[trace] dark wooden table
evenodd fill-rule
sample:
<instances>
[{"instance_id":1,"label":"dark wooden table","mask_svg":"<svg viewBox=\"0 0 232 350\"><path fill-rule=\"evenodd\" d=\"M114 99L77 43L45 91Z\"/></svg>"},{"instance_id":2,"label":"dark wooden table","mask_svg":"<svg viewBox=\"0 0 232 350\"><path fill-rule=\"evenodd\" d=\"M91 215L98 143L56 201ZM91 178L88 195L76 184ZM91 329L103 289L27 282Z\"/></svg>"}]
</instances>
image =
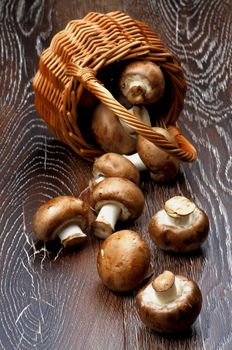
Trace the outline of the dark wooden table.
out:
<instances>
[{"instance_id":1,"label":"dark wooden table","mask_svg":"<svg viewBox=\"0 0 232 350\"><path fill-rule=\"evenodd\" d=\"M44 0L18 1L2 0L0 6L0 67L1 88L0 92L1 168L1 198L0 309L0 349L5 350L19 349L78 350L165 349L230 350L232 346L231 312L232 306L232 242L231 238L232 228L232 115L231 111L232 35L232 4L230 0L180 1L163 0L151 1L79 1ZM183 163L179 177L172 184L160 186L147 179L143 181L142 186L146 199L144 214L130 227L141 232L151 247L156 275L166 269L189 276L199 283L203 296L203 306L200 316L190 332L182 336L162 336L145 328L139 319L134 306L135 291L126 295L118 295L106 289L99 280L96 268L96 256L100 242L91 235L87 244L75 251L65 251L58 248L48 249L36 241L32 229L32 216L38 206L56 195L69 194L78 195L87 187L91 172L91 164L77 156L70 148L53 138L35 110L31 81L37 69L40 52L48 46L53 35L64 28L71 19L83 17L89 11L109 12L113 10L121 10L147 23L156 29L166 46L180 58L189 85L184 108L179 120L184 135L194 143L198 150L198 160L191 164ZM150 218L162 205L166 199L179 194L190 197L207 212L210 220L210 234L201 251L184 257L171 255L156 249L149 239L147 229Z\"/></svg>"}]
</instances>

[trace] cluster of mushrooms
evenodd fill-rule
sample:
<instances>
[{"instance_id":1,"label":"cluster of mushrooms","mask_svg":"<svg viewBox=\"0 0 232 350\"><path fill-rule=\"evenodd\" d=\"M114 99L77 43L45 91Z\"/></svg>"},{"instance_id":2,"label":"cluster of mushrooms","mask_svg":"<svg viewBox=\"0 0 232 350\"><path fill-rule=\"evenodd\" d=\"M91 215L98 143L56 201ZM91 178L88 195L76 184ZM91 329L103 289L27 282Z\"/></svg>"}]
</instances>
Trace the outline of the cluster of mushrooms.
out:
<instances>
[{"instance_id":1,"label":"cluster of mushrooms","mask_svg":"<svg viewBox=\"0 0 232 350\"><path fill-rule=\"evenodd\" d=\"M95 220L91 222L91 228L94 235L103 240L97 256L97 268L99 276L104 285L114 292L128 292L140 287L142 282L150 278L155 270L151 261L151 252L147 243L138 232L126 229L117 231L117 222L134 221L142 214L144 206L144 196L140 186L140 171L145 170L149 171L152 179L158 183L167 182L178 174L180 166L180 161L169 155L141 136L136 134L118 118L103 104L99 103L94 110L92 118L92 131L96 141L106 153L96 159L93 165L92 178L89 183L90 193L90 203L86 203L79 198L71 196L61 196L51 199L37 210L33 218L33 228L38 239L46 242L59 239L62 245L66 248L75 246L87 239L86 231L90 224L89 215L92 208L96 214ZM200 312L202 303L202 294L197 284L192 280L180 275L175 275L169 271L165 271L139 290L136 297L136 308L143 323L155 331L165 333L185 331L193 324ZM166 201L163 207L153 215L148 226L148 231L151 239L157 248L170 252L185 253L198 249L207 237L209 229L209 222L206 213L190 200L182 196L175 196ZM162 97L165 87L165 81L161 68L152 62L144 61L136 61L126 65L119 79L121 99L131 112L147 124L151 125L149 114L145 106L149 104L153 104ZM175 142L171 132L160 128L159 132L172 142Z\"/></svg>"}]
</instances>

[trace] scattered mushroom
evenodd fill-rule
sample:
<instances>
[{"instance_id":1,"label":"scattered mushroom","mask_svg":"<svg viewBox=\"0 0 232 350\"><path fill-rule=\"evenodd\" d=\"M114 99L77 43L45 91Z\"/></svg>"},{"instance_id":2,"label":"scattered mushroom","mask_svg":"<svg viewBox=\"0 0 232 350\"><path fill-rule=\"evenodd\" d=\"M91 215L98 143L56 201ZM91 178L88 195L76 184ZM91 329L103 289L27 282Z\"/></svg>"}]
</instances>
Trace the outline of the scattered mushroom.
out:
<instances>
[{"instance_id":1,"label":"scattered mushroom","mask_svg":"<svg viewBox=\"0 0 232 350\"><path fill-rule=\"evenodd\" d=\"M124 155L129 160L136 166L139 171L148 170L152 179L157 182L160 183L166 182L174 178L178 174L180 167L180 161L176 158L170 155L166 152L162 150L153 143L142 136L138 134L137 143L137 152L132 155ZM164 136L170 142L177 145L173 136L165 129L157 127L151 128L158 133Z\"/></svg>"},{"instance_id":2,"label":"scattered mushroom","mask_svg":"<svg viewBox=\"0 0 232 350\"><path fill-rule=\"evenodd\" d=\"M128 100L133 105L141 104L141 105L153 103L160 99L164 92L165 86L165 82L163 74L159 66L152 62L148 61L134 61L126 65L120 77L119 83L121 92Z\"/></svg>"},{"instance_id":3,"label":"scattered mushroom","mask_svg":"<svg viewBox=\"0 0 232 350\"><path fill-rule=\"evenodd\" d=\"M175 275L169 271L164 271L164 272L142 289L136 296L136 307L139 315L143 323L148 327L158 332L167 333L182 332L188 330L196 320L201 310L202 304L202 295L197 283L181 275Z\"/></svg>"},{"instance_id":4,"label":"scattered mushroom","mask_svg":"<svg viewBox=\"0 0 232 350\"><path fill-rule=\"evenodd\" d=\"M95 211L99 213L92 225L93 233L98 237L104 239L113 233L117 220L125 221L129 219L133 220L140 216L143 210L144 204L144 196L140 188L128 179L115 177L106 178L95 186L92 193L92 205Z\"/></svg>"},{"instance_id":5,"label":"scattered mushroom","mask_svg":"<svg viewBox=\"0 0 232 350\"><path fill-rule=\"evenodd\" d=\"M92 169L93 179L89 182L91 182L91 187L93 188L95 184L102 180L106 177L119 177L126 178L133 182L138 186L140 181L140 176L139 172L135 166L127 159L121 155L116 153L106 153L96 159L93 165L93 171Z\"/></svg>"},{"instance_id":6,"label":"scattered mushroom","mask_svg":"<svg viewBox=\"0 0 232 350\"><path fill-rule=\"evenodd\" d=\"M72 196L58 196L50 200L38 208L33 218L33 226L34 232L38 239L45 242L53 241L58 237L65 248L77 245L87 239L87 235L82 231L87 228L88 222L88 208L82 200Z\"/></svg>"},{"instance_id":7,"label":"scattered mushroom","mask_svg":"<svg viewBox=\"0 0 232 350\"><path fill-rule=\"evenodd\" d=\"M99 276L105 286L114 291L119 292L123 292L131 290L138 287L143 280L151 275L150 264L151 254L147 243L137 232L130 230L122 230L112 234L102 244L97 257L97 267Z\"/></svg>"},{"instance_id":8,"label":"scattered mushroom","mask_svg":"<svg viewBox=\"0 0 232 350\"><path fill-rule=\"evenodd\" d=\"M149 225L149 234L154 243L161 249L172 252L187 252L195 250L200 247L207 237L209 229L209 222L208 217L204 211L196 206L192 201L182 196L175 196L165 202L164 208L156 213L152 218Z\"/></svg>"}]
</instances>

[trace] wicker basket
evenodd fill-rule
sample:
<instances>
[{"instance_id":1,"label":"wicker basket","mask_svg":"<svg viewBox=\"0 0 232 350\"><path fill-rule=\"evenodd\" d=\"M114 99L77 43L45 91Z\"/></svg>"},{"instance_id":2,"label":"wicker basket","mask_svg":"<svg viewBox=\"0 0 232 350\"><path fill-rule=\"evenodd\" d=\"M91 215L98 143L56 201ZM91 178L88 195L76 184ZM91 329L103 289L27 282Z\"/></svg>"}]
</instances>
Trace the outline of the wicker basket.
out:
<instances>
[{"instance_id":1,"label":"wicker basket","mask_svg":"<svg viewBox=\"0 0 232 350\"><path fill-rule=\"evenodd\" d=\"M183 136L176 124L179 114L182 109L186 90L186 84L179 62L175 56L167 50L155 32L145 24L121 12L113 12L108 14L94 13L89 13L83 19L70 21L65 29L54 36L49 47L42 53L39 64L39 68L33 80L33 86L35 93L35 105L38 112L45 121L54 136L70 146L80 155L90 161L104 152L91 140L90 123L90 114L87 108L79 108L81 99L86 90L109 107L113 112L138 133L156 144L160 148L184 161L193 161L196 157L196 150ZM170 143L162 136L143 123L130 113L117 100L105 81L101 81L101 77L118 70L120 66L133 59L153 61L160 66L164 74L166 82L165 94L152 112L152 125L169 128L175 136L178 146Z\"/></svg>"}]
</instances>

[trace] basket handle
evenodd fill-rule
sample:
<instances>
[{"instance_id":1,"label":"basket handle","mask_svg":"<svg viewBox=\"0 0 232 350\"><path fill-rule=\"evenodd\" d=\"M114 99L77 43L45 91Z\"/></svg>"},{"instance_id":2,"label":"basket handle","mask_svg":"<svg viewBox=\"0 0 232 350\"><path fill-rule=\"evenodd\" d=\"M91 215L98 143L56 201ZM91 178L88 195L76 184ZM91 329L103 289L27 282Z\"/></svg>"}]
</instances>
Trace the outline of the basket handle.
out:
<instances>
[{"instance_id":1,"label":"basket handle","mask_svg":"<svg viewBox=\"0 0 232 350\"><path fill-rule=\"evenodd\" d=\"M101 82L96 79L96 71L88 67L81 67L74 63L70 63L66 69L66 74L76 79L87 89L92 93L103 103L121 119L130 127L136 131L136 132L155 144L158 147L169 154L183 161L190 162L194 161L197 157L197 153L195 148L187 141L181 133L178 128L178 135L174 135L174 136L178 144L178 147L174 144L170 142L162 135L153 130L150 126L148 126L141 121L118 102L108 90L103 86Z\"/></svg>"}]
</instances>

